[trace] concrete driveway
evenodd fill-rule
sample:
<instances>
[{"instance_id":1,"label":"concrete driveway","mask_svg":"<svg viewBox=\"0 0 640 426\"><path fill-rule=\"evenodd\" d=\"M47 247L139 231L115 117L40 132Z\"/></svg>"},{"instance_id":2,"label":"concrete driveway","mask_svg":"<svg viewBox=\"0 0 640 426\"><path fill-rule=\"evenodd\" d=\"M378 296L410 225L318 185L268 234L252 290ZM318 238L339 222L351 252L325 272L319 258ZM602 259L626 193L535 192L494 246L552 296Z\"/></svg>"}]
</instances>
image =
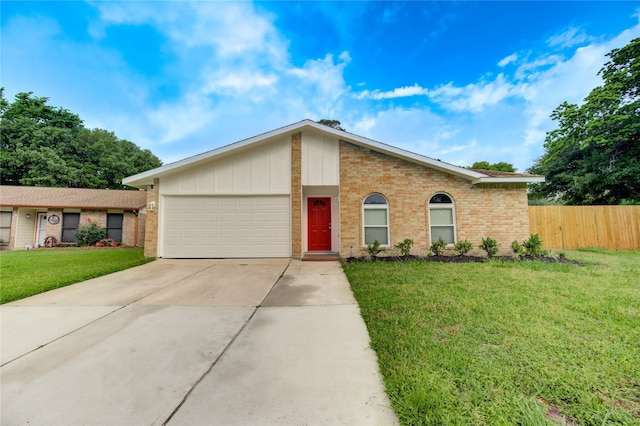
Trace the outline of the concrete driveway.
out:
<instances>
[{"instance_id":1,"label":"concrete driveway","mask_svg":"<svg viewBox=\"0 0 640 426\"><path fill-rule=\"evenodd\" d=\"M302 262L286 259L218 260L162 260L25 299L0 307L1 330L0 363L0 421L1 425L102 424L108 425L143 424L231 424L386 425L398 423L383 389L374 352L370 351L368 334L341 267L337 262Z\"/></svg>"}]
</instances>

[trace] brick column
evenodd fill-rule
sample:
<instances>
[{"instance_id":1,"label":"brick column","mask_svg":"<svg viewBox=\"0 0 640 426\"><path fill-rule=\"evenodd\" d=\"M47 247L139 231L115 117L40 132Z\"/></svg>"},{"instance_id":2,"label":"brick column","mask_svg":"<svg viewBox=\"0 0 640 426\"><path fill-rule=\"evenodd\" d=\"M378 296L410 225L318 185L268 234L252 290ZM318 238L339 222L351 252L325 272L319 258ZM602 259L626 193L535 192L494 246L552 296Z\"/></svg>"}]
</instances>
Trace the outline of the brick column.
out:
<instances>
[{"instance_id":1,"label":"brick column","mask_svg":"<svg viewBox=\"0 0 640 426\"><path fill-rule=\"evenodd\" d=\"M301 175L301 141L302 137L301 133L297 133L292 136L291 161L291 219L292 233L291 237L292 251L292 257L298 259L302 257L302 198Z\"/></svg>"},{"instance_id":2,"label":"brick column","mask_svg":"<svg viewBox=\"0 0 640 426\"><path fill-rule=\"evenodd\" d=\"M160 207L159 204L159 180L157 177L154 181L153 188L148 188L147 193L147 201L144 246L144 255L147 257L157 257L158 249L158 212ZM152 203L156 206L153 211L149 210Z\"/></svg>"}]
</instances>

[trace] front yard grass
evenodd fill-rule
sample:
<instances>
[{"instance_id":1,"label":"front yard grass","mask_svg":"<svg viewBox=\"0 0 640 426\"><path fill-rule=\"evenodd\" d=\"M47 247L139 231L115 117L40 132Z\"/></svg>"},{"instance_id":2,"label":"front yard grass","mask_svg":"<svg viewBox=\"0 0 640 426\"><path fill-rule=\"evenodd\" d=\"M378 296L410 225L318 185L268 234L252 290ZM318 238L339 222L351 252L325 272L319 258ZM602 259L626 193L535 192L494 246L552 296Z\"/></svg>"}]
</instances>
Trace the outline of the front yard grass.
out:
<instances>
[{"instance_id":1,"label":"front yard grass","mask_svg":"<svg viewBox=\"0 0 640 426\"><path fill-rule=\"evenodd\" d=\"M143 248L103 249L92 249L65 250L59 249L0 252L0 303L6 303L50 290L147 263L153 259L144 257Z\"/></svg>"},{"instance_id":2,"label":"front yard grass","mask_svg":"<svg viewBox=\"0 0 640 426\"><path fill-rule=\"evenodd\" d=\"M388 263L380 262L344 264L344 268L366 322L392 404L403 425L459 424L561 424L596 425L611 424L640 425L640 252L617 252L601 250L566 251L568 257L588 264L584 267L568 264L550 264L539 261L454 264L427 262Z\"/></svg>"}]
</instances>

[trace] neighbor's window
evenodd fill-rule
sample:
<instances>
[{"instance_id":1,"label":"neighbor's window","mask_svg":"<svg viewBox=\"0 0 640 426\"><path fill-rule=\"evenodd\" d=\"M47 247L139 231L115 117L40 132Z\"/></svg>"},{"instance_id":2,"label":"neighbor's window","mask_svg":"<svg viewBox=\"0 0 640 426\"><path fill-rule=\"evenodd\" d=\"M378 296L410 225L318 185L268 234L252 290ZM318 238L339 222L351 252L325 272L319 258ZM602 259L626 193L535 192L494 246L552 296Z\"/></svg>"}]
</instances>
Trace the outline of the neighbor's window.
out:
<instances>
[{"instance_id":1,"label":"neighbor's window","mask_svg":"<svg viewBox=\"0 0 640 426\"><path fill-rule=\"evenodd\" d=\"M62 242L69 243L76 243L75 233L78 229L80 218L80 213L63 213L62 230Z\"/></svg>"},{"instance_id":2,"label":"neighbor's window","mask_svg":"<svg viewBox=\"0 0 640 426\"><path fill-rule=\"evenodd\" d=\"M375 193L370 195L365 199L363 204L364 232L364 244L372 244L376 239L382 245L389 245L388 203L385 197L380 194Z\"/></svg>"},{"instance_id":3,"label":"neighbor's window","mask_svg":"<svg viewBox=\"0 0 640 426\"><path fill-rule=\"evenodd\" d=\"M123 215L122 213L107 213L107 237L112 239L115 241L122 242Z\"/></svg>"},{"instance_id":4,"label":"neighbor's window","mask_svg":"<svg viewBox=\"0 0 640 426\"><path fill-rule=\"evenodd\" d=\"M439 193L433 196L429 202L430 235L432 243L437 241L440 237L449 244L454 244L456 239L455 218L454 204L451 198L447 194Z\"/></svg>"},{"instance_id":5,"label":"neighbor's window","mask_svg":"<svg viewBox=\"0 0 640 426\"><path fill-rule=\"evenodd\" d=\"M12 211L0 211L0 244L5 244L10 242L10 236L12 216Z\"/></svg>"}]
</instances>

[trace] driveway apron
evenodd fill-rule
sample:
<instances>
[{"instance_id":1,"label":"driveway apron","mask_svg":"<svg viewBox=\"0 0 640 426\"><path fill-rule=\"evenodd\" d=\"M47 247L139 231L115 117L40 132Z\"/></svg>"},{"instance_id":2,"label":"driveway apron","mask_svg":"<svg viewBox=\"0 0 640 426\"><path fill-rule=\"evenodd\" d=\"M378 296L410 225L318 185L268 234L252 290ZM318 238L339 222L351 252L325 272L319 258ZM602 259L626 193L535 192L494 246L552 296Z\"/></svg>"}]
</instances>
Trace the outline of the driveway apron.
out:
<instances>
[{"instance_id":1,"label":"driveway apron","mask_svg":"<svg viewBox=\"0 0 640 426\"><path fill-rule=\"evenodd\" d=\"M397 424L383 388L365 327L339 263L313 263L282 259L186 260L161 260L1 306L0 424L4 425L23 424L121 424Z\"/></svg>"}]
</instances>

